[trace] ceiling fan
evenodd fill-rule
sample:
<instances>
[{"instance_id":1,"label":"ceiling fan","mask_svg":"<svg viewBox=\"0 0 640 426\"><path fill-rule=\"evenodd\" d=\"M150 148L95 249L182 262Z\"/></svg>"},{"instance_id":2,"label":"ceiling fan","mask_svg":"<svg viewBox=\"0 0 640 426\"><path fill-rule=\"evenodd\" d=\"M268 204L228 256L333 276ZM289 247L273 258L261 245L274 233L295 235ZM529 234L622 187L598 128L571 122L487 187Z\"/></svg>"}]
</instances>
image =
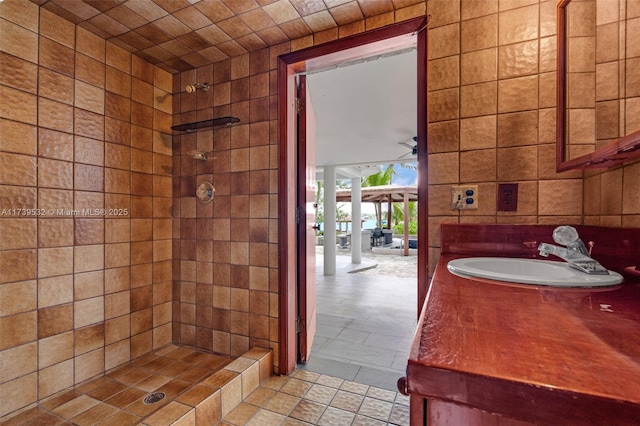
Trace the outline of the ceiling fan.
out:
<instances>
[{"instance_id":1,"label":"ceiling fan","mask_svg":"<svg viewBox=\"0 0 640 426\"><path fill-rule=\"evenodd\" d=\"M405 153L405 154L398 158L403 158L409 155L417 155L418 148L417 145L417 136L414 136L412 139L414 143L413 145L407 142L398 142L398 144L402 145L410 149L410 152Z\"/></svg>"}]
</instances>

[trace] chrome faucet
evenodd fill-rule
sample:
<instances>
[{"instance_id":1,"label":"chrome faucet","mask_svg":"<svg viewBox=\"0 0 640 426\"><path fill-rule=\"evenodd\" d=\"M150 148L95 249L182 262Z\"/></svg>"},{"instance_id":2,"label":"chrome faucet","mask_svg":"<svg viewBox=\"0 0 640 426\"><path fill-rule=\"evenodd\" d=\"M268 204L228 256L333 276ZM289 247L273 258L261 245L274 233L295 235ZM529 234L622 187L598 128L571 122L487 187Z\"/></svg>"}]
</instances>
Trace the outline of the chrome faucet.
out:
<instances>
[{"instance_id":1,"label":"chrome faucet","mask_svg":"<svg viewBox=\"0 0 640 426\"><path fill-rule=\"evenodd\" d=\"M545 243L541 243L538 247L539 254L545 258L552 254L565 260L570 266L587 274L598 274L602 275L609 274L608 270L590 256L590 252L586 248L583 242L581 241L575 228L568 226L558 226L553 233L553 238L556 243L566 246L562 247Z\"/></svg>"}]
</instances>

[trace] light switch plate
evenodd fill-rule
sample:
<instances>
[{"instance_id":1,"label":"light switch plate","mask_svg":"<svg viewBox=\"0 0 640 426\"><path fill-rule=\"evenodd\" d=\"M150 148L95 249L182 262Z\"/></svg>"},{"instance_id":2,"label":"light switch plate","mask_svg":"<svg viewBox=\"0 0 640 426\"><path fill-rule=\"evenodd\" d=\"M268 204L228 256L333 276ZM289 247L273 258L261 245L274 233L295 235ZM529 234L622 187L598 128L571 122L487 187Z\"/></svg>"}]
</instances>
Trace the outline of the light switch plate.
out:
<instances>
[{"instance_id":1,"label":"light switch plate","mask_svg":"<svg viewBox=\"0 0 640 426\"><path fill-rule=\"evenodd\" d=\"M478 209L478 185L462 185L460 186L451 186L451 210L461 210Z\"/></svg>"}]
</instances>

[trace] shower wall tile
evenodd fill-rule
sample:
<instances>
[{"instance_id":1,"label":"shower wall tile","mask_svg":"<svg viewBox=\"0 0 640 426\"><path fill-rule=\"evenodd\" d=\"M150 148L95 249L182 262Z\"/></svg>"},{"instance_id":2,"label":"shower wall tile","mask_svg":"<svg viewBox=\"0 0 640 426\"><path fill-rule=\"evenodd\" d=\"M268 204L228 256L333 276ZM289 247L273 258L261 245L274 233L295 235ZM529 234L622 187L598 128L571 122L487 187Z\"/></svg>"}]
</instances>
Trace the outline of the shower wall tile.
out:
<instances>
[{"instance_id":1,"label":"shower wall tile","mask_svg":"<svg viewBox=\"0 0 640 426\"><path fill-rule=\"evenodd\" d=\"M4 395L11 395L11 404L2 404L0 417L104 372L171 341L172 236L171 215L172 200L170 134L172 105L172 76L95 35L27 1L18 13L13 2L3 4L0 90L5 101L0 108L0 202L3 208L39 208L47 214L32 217L4 216L0 219L0 231L5 238L0 243L0 319L3 331L2 347L3 373L0 380ZM213 274L205 266L201 271L203 277Z\"/></svg>"},{"instance_id":2,"label":"shower wall tile","mask_svg":"<svg viewBox=\"0 0 640 426\"><path fill-rule=\"evenodd\" d=\"M268 341L269 315L277 316L277 311L266 313L264 299L268 292L253 297L254 305L265 321L255 321L253 332L251 326L250 308L251 292L278 288L269 284L278 274L269 274L269 246L278 243L269 241L270 196L277 194L277 186L271 185L271 172L277 171L277 162L271 161L278 135L272 132L276 127L275 105L272 101L272 76L277 63L271 60L268 49L264 49L180 74L174 81L174 91L181 94L174 101L174 108L184 113L173 118L184 122L206 119L220 115L234 115L242 121L231 128L217 128L194 135L186 134L174 135L173 153L181 158L174 162L173 186L179 193L174 192L174 206L178 204L178 223L174 225L175 246L180 248L173 255L179 259L178 281L174 282L174 321L179 322L173 329L173 340L227 355L238 354L248 349L251 339ZM213 73L213 97L199 93L192 95L183 91L183 86ZM195 199L195 188L204 180L212 180L217 194L211 204L203 205ZM194 150L213 151L211 163L198 163L189 153ZM255 283L252 288L250 268L256 268L254 272Z\"/></svg>"},{"instance_id":3,"label":"shower wall tile","mask_svg":"<svg viewBox=\"0 0 640 426\"><path fill-rule=\"evenodd\" d=\"M40 34L66 46L73 49L75 44L75 27L73 23L62 18L47 10L41 10L40 15L40 19L39 32Z\"/></svg>"},{"instance_id":4,"label":"shower wall tile","mask_svg":"<svg viewBox=\"0 0 640 426\"><path fill-rule=\"evenodd\" d=\"M35 125L37 116L37 100L34 95L4 86L0 86L0 93L4 100L0 106L0 117Z\"/></svg>"},{"instance_id":5,"label":"shower wall tile","mask_svg":"<svg viewBox=\"0 0 640 426\"><path fill-rule=\"evenodd\" d=\"M21 154L35 155L37 151L37 139L36 126L0 118L0 131L4 137L0 141L0 149L6 152L23 153Z\"/></svg>"},{"instance_id":6,"label":"shower wall tile","mask_svg":"<svg viewBox=\"0 0 640 426\"><path fill-rule=\"evenodd\" d=\"M76 33L76 50L103 63L105 62L105 51L106 45L105 40L85 29L80 27L75 27ZM124 56L128 56L123 51Z\"/></svg>"},{"instance_id":7,"label":"shower wall tile","mask_svg":"<svg viewBox=\"0 0 640 426\"><path fill-rule=\"evenodd\" d=\"M37 33L7 20L0 18L2 19L3 35L2 51L31 62L38 63L38 37ZM37 19L35 25L37 28Z\"/></svg>"},{"instance_id":8,"label":"shower wall tile","mask_svg":"<svg viewBox=\"0 0 640 426\"><path fill-rule=\"evenodd\" d=\"M33 63L21 59L3 52L0 52L0 84L22 90L29 93L36 94L37 88L32 84L36 77L38 70L37 66Z\"/></svg>"},{"instance_id":9,"label":"shower wall tile","mask_svg":"<svg viewBox=\"0 0 640 426\"><path fill-rule=\"evenodd\" d=\"M73 49L44 37L39 37L39 65L61 73L70 77L74 77L75 69L75 55Z\"/></svg>"},{"instance_id":10,"label":"shower wall tile","mask_svg":"<svg viewBox=\"0 0 640 426\"><path fill-rule=\"evenodd\" d=\"M5 316L23 312L27 312L36 309L37 291L35 280L25 281L0 285L0 295L2 298L0 302L0 315Z\"/></svg>"},{"instance_id":11,"label":"shower wall tile","mask_svg":"<svg viewBox=\"0 0 640 426\"><path fill-rule=\"evenodd\" d=\"M49 129L40 128L38 139L38 152L39 156L58 160L69 161L73 161L74 157L73 148L73 135Z\"/></svg>"},{"instance_id":12,"label":"shower wall tile","mask_svg":"<svg viewBox=\"0 0 640 426\"><path fill-rule=\"evenodd\" d=\"M72 358L74 354L73 345L74 333L70 331L65 333L60 334L43 339L40 339L38 346L38 367L43 368Z\"/></svg>"}]
</instances>

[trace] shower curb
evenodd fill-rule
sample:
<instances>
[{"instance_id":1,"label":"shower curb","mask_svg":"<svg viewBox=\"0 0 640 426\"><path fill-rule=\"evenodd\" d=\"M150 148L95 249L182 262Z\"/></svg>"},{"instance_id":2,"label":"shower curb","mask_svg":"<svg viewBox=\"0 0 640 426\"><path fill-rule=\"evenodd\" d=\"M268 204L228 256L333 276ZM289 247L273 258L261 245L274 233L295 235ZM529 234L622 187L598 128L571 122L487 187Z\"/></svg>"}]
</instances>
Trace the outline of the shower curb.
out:
<instances>
[{"instance_id":1,"label":"shower curb","mask_svg":"<svg viewBox=\"0 0 640 426\"><path fill-rule=\"evenodd\" d=\"M255 347L234 360L223 368L187 390L166 405L140 421L139 425L165 424L175 426L191 426L210 425L220 421L243 401L265 381L271 377L273 358L272 350Z\"/></svg>"}]
</instances>

